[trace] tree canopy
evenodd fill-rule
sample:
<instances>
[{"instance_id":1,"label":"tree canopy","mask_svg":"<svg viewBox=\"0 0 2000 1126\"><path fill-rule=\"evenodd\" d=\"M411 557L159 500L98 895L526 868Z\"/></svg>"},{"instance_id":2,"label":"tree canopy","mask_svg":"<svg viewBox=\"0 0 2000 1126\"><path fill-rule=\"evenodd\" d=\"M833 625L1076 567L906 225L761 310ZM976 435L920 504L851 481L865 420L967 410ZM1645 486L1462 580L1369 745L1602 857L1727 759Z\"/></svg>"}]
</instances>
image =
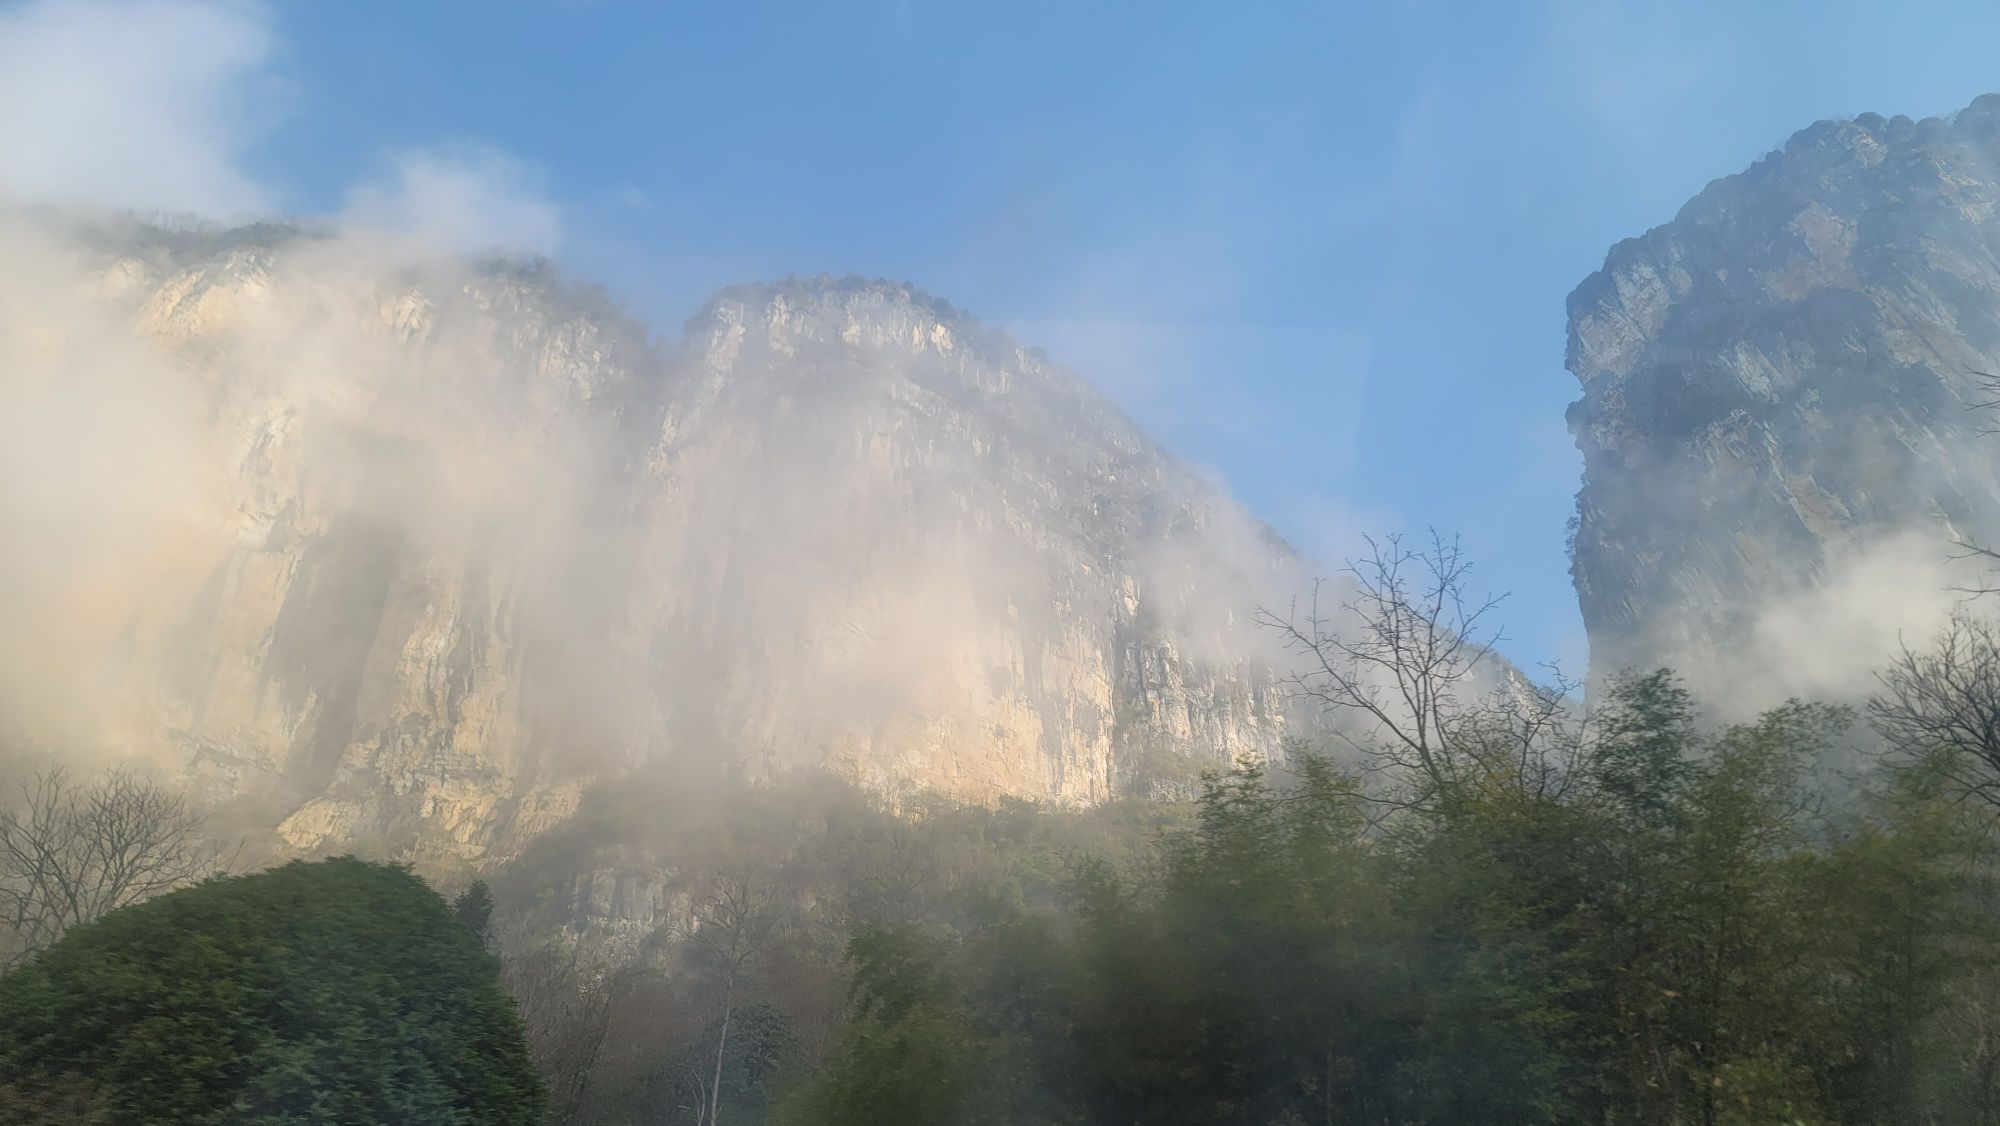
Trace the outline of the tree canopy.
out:
<instances>
[{"instance_id":1,"label":"tree canopy","mask_svg":"<svg viewBox=\"0 0 2000 1126\"><path fill-rule=\"evenodd\" d=\"M500 987L495 960L443 899L403 868L340 858L212 881L118 910L71 930L33 963L0 979L0 1075L12 1086L0 1100L0 1121L44 1121L59 1102L80 1121L115 1123L293 1123L524 1124L540 1122L545 1102L512 1003Z\"/></svg>"},{"instance_id":2,"label":"tree canopy","mask_svg":"<svg viewBox=\"0 0 2000 1126\"><path fill-rule=\"evenodd\" d=\"M1130 876L1080 864L1065 909L1039 912L994 899L914 920L858 920L849 945L857 1006L832 1060L785 1104L792 1123L1573 1123L1690 1124L1994 1122L1995 1088L1981 1042L1953 1030L1964 1004L1986 1005L1995 938L1977 903L1988 887L1959 811L1881 794L1864 814L1830 816L1817 807L1809 773L1850 720L1841 709L1791 703L1747 724L1704 730L1686 693L1662 672L1612 688L1595 732L1564 755L1562 785L1498 759L1465 759L1426 782L1428 802L1372 823L1364 787L1320 758L1300 757L1279 777L1251 767L1210 776L1193 826L1163 840L1157 866Z\"/></svg>"}]
</instances>

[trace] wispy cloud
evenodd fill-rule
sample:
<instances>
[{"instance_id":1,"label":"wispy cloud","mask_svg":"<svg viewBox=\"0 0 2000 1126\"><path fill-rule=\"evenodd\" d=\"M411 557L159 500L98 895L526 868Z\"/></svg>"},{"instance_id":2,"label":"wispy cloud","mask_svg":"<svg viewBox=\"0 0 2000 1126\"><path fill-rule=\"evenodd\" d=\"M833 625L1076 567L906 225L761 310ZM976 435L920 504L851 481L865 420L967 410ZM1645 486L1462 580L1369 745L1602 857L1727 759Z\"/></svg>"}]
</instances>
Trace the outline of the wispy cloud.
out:
<instances>
[{"instance_id":1,"label":"wispy cloud","mask_svg":"<svg viewBox=\"0 0 2000 1126\"><path fill-rule=\"evenodd\" d=\"M283 200L249 171L246 156L280 117L282 82L274 69L282 50L269 9L254 0L30 0L0 7L0 202L99 210L182 213L228 221L282 210ZM469 142L390 153L386 177L351 188L340 222L350 228L391 236L404 248L428 254L459 254L498 250L551 254L561 242L562 217L531 167L483 143Z\"/></svg>"},{"instance_id":2,"label":"wispy cloud","mask_svg":"<svg viewBox=\"0 0 2000 1126\"><path fill-rule=\"evenodd\" d=\"M393 158L393 174L387 183L364 184L351 191L342 218L347 225L397 236L426 251L447 254L465 254L499 250L552 254L562 241L562 211L543 194L539 176L528 166L486 145L466 144L443 149L400 153Z\"/></svg>"},{"instance_id":3,"label":"wispy cloud","mask_svg":"<svg viewBox=\"0 0 2000 1126\"><path fill-rule=\"evenodd\" d=\"M268 70L276 45L265 11L256 4L221 0L34 0L0 10L0 197L14 202L198 213L225 217L270 210L278 201L243 169L243 156L268 122L262 113L274 80Z\"/></svg>"}]
</instances>

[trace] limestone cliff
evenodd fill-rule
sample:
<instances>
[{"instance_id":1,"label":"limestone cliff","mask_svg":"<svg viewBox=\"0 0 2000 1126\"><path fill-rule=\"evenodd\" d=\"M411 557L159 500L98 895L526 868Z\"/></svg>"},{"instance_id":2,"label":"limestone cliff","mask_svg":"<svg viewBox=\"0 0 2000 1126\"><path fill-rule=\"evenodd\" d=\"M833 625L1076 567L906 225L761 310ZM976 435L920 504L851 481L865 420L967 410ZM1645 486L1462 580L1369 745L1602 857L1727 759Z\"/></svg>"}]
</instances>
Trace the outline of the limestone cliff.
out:
<instances>
[{"instance_id":1,"label":"limestone cliff","mask_svg":"<svg viewBox=\"0 0 2000 1126\"><path fill-rule=\"evenodd\" d=\"M1939 600L1952 539L2000 534L2000 440L1981 434L2000 421L1973 406L1989 397L1977 373L2000 370L2000 97L1985 97L1951 119L1860 118L1814 124L1744 172L1712 183L1669 223L1619 245L1569 299L1569 366L1584 388L1568 419L1584 461L1572 566L1597 673L1631 665L1675 664L1704 690L1728 695L1753 682L1767 690L1839 692L1856 687L1834 664L1862 666Z\"/></svg>"},{"instance_id":2,"label":"limestone cliff","mask_svg":"<svg viewBox=\"0 0 2000 1126\"><path fill-rule=\"evenodd\" d=\"M688 324L681 343L659 344L602 298L536 266L401 261L388 249L278 228L193 233L126 228L38 238L36 299L0 325L19 417L81 419L79 433L101 434L106 403L148 396L131 425L157 442L75 449L73 473L107 483L78 508L138 493L57 565L10 576L7 707L29 737L141 748L227 792L252 796L299 850L368 845L471 859L509 852L570 813L583 786L666 759L758 773L825 765L878 789L1093 802L1125 789L1172 785L1198 766L1271 753L1296 725L1247 616L1293 584L1291 553L1208 484L1177 465L1089 387L997 332L905 285L824 278L725 291ZM73 520L21 490L0 513L14 535L45 539ZM26 650L40 638L61 638L63 672Z\"/></svg>"},{"instance_id":3,"label":"limestone cliff","mask_svg":"<svg viewBox=\"0 0 2000 1126\"><path fill-rule=\"evenodd\" d=\"M1282 710L1246 616L1285 580L1288 553L1209 487L1170 461L1101 396L1007 338L904 286L822 280L727 291L695 319L633 496L643 540L635 582L653 684L704 683L699 699L667 694L665 730L728 741L776 763L823 762L879 787L914 785L982 799L1007 794L1095 802L1147 768L1149 754L1198 755L1207 763L1270 751L1284 730Z\"/></svg>"}]
</instances>

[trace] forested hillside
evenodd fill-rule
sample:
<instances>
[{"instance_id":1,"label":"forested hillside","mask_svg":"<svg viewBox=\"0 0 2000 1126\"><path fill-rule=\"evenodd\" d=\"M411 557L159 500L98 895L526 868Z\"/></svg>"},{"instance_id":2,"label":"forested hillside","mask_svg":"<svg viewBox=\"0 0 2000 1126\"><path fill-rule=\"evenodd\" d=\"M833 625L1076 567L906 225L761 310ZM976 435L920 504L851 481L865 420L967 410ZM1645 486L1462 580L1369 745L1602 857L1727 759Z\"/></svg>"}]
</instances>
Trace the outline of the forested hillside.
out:
<instances>
[{"instance_id":1,"label":"forested hillside","mask_svg":"<svg viewBox=\"0 0 2000 1126\"><path fill-rule=\"evenodd\" d=\"M831 779L672 801L650 794L605 795L594 832L648 848L643 864L680 874L670 887L596 889L622 923L514 959L539 1002L529 1029L569 1123L1955 1123L2000 1121L2000 1061L1986 1032L2000 998L2000 895L1992 833L2000 813L2000 744L1981 718L2000 713L2000 637L1967 615L1933 648L1885 657L1879 691L1863 709L1794 701L1745 723L1718 724L1667 669L1617 681L1588 712L1533 692L1461 693L1478 652L1454 647L1387 669L1384 689L1441 702L1431 727L1385 722L1348 765L1300 746L1283 765L1213 773L1192 803L1115 802L1086 812L941 804L891 812ZM1362 652L1416 652L1436 574L1415 566L1381 591L1376 620L1406 627L1344 644ZM533 856L496 884L499 917L527 921L580 894L532 877L574 863ZM610 931L625 938L617 968L594 969L577 954ZM1330 674L1301 684L1322 699L1364 702ZM639 809L657 814L651 837L622 828Z\"/></svg>"}]
</instances>

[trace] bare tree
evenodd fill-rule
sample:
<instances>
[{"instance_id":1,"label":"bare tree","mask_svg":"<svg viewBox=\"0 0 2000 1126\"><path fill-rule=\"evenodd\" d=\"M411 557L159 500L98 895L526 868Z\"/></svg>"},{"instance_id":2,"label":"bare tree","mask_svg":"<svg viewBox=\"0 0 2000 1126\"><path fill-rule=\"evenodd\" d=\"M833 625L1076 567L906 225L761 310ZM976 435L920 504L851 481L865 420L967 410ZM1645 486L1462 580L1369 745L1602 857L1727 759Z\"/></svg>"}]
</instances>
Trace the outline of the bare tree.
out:
<instances>
[{"instance_id":1,"label":"bare tree","mask_svg":"<svg viewBox=\"0 0 2000 1126\"><path fill-rule=\"evenodd\" d=\"M15 805L0 810L0 933L0 968L18 965L50 946L69 928L146 898L220 874L226 857L218 844L205 837L202 820L182 795L126 770L115 770L93 785L78 784L64 768L55 766L21 783Z\"/></svg>"},{"instance_id":2,"label":"bare tree","mask_svg":"<svg viewBox=\"0 0 2000 1126\"><path fill-rule=\"evenodd\" d=\"M1992 412L2000 409L2000 374L1967 369L1964 374L1970 376L1978 386L1977 396L1969 400L1962 399L1966 411ZM1959 534L1954 536L1952 542L1960 550L1954 559L1984 559L1989 565L1989 571L2000 572L2000 549L1967 535ZM1988 585L1950 588L1971 598L2000 593L2000 586ZM2000 428L1990 427L1979 429L1978 434L1984 436L2000 434Z\"/></svg>"},{"instance_id":3,"label":"bare tree","mask_svg":"<svg viewBox=\"0 0 2000 1126\"><path fill-rule=\"evenodd\" d=\"M1926 762L1957 797L1975 799L2000 809L2000 634L1991 623L1960 612L1952 616L1942 634L1928 649L1917 651L1904 646L1890 666L1878 674L1879 689L1866 706L1869 719L1893 751L1909 760Z\"/></svg>"},{"instance_id":4,"label":"bare tree","mask_svg":"<svg viewBox=\"0 0 2000 1126\"><path fill-rule=\"evenodd\" d=\"M2000 374L1967 369L1965 373L1973 378L1979 388L1978 397L1964 403L1964 410L1969 411L1993 411L2000 408ZM1986 427L1977 432L1983 435L2000 434L2000 428Z\"/></svg>"},{"instance_id":5,"label":"bare tree","mask_svg":"<svg viewBox=\"0 0 2000 1126\"><path fill-rule=\"evenodd\" d=\"M1368 553L1344 568L1346 596L1331 607L1324 602L1328 584L1316 583L1305 607L1294 602L1283 614L1260 610L1258 621L1276 631L1303 666L1289 678L1291 689L1329 714L1336 735L1363 753L1363 770L1382 784L1370 788L1369 799L1388 808L1438 810L1475 788L1503 785L1531 795L1552 796L1568 785L1586 745L1587 722L1574 709L1575 686L1550 665L1548 683L1536 683L1494 655L1503 633L1487 623L1502 597L1473 598L1466 593L1472 565L1458 541L1432 532L1423 546L1407 546L1401 537L1366 538Z\"/></svg>"},{"instance_id":6,"label":"bare tree","mask_svg":"<svg viewBox=\"0 0 2000 1126\"><path fill-rule=\"evenodd\" d=\"M502 983L516 1002L536 1068L549 1082L552 1120L559 1123L580 1121L593 1070L607 1038L613 989L608 976L582 965L577 945L557 942L502 960Z\"/></svg>"},{"instance_id":7,"label":"bare tree","mask_svg":"<svg viewBox=\"0 0 2000 1126\"><path fill-rule=\"evenodd\" d=\"M1458 730L1461 755L1474 766L1483 781L1501 780L1519 794L1539 799L1556 799L1568 792L1593 754L1599 726L1593 714L1577 706L1582 687L1552 663L1544 666L1546 679L1538 682L1510 668L1502 675L1503 682L1461 720Z\"/></svg>"},{"instance_id":8,"label":"bare tree","mask_svg":"<svg viewBox=\"0 0 2000 1126\"><path fill-rule=\"evenodd\" d=\"M1461 782L1459 765L1450 750L1470 678L1499 637L1498 630L1482 637L1483 620L1499 600L1467 603L1463 589L1470 567L1457 542L1432 533L1425 548L1408 548L1398 536L1365 539L1369 554L1343 568L1353 585L1352 594L1332 607L1325 605L1327 584L1317 581L1304 608L1294 602L1284 614L1259 610L1258 621L1275 630L1306 667L1289 679L1293 690L1333 715L1336 732L1402 781L1414 784L1393 801L1421 806L1452 790ZM1361 731L1355 735L1351 720L1359 718Z\"/></svg>"},{"instance_id":9,"label":"bare tree","mask_svg":"<svg viewBox=\"0 0 2000 1126\"><path fill-rule=\"evenodd\" d=\"M708 1126L718 1126L725 1055L739 986L744 969L771 936L775 923L769 895L747 875L720 876L713 881L706 903L695 913L688 936L690 943L716 965L722 982L721 1015L711 1079L707 1084L708 1108L702 1120Z\"/></svg>"},{"instance_id":10,"label":"bare tree","mask_svg":"<svg viewBox=\"0 0 2000 1126\"><path fill-rule=\"evenodd\" d=\"M1979 559L1988 562L1988 573L2000 573L2000 550L1963 534L1953 536L1951 543L1958 551L1949 557L1954 560L1966 560ZM1978 585L1956 585L1946 588L1954 592L1966 595L1969 601L1986 595L2000 593L2000 586L1983 583Z\"/></svg>"}]
</instances>

